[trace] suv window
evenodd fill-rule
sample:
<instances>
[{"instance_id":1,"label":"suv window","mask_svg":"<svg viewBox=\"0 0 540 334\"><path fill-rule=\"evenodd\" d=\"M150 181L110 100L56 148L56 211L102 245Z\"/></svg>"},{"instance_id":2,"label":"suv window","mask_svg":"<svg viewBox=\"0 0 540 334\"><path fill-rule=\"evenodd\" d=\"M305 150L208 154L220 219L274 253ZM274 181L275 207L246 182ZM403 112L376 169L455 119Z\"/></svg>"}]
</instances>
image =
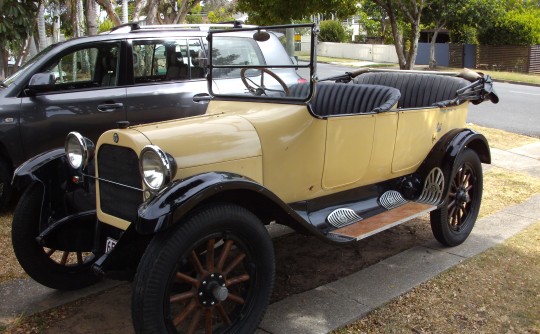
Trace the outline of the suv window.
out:
<instances>
[{"instance_id":1,"label":"suv window","mask_svg":"<svg viewBox=\"0 0 540 334\"><path fill-rule=\"evenodd\" d=\"M133 42L133 64L135 84L141 84L150 82L165 81L177 81L204 78L204 64L201 60L205 56L199 39L179 39L171 41L151 41L139 40Z\"/></svg>"},{"instance_id":2,"label":"suv window","mask_svg":"<svg viewBox=\"0 0 540 334\"><path fill-rule=\"evenodd\" d=\"M52 65L46 68L46 72L55 74L55 91L89 88L94 88L102 86L116 86L118 81L118 64L119 46L116 44L108 44L110 45L97 46L76 50L54 61Z\"/></svg>"},{"instance_id":3,"label":"suv window","mask_svg":"<svg viewBox=\"0 0 540 334\"><path fill-rule=\"evenodd\" d=\"M219 36L219 38L215 38L213 44L212 57L212 65L252 65L256 66L265 64L264 58L256 41L250 38L228 37ZM237 68L222 68L213 70L213 78L239 78L241 69ZM253 70L249 70L246 74L249 76L257 75L259 71Z\"/></svg>"}]
</instances>

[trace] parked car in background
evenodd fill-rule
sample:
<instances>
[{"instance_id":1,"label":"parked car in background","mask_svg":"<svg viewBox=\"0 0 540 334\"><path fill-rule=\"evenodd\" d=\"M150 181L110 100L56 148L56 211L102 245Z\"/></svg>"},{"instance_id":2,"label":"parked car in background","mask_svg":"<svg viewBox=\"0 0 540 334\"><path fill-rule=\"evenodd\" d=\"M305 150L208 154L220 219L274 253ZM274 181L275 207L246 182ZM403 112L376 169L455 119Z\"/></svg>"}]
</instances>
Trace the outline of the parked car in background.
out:
<instances>
[{"instance_id":1,"label":"parked car in background","mask_svg":"<svg viewBox=\"0 0 540 334\"><path fill-rule=\"evenodd\" d=\"M65 136L72 130L80 131L93 140L97 140L99 134L108 129L115 128L118 121L129 121L131 125L198 115L206 112L207 100L193 100L194 95L204 96L208 94L208 85L205 79L208 50L206 38L209 29L232 27L234 25L197 25L141 26L137 24L127 24L100 35L73 39L50 46L28 62L16 73L2 82L0 86L0 209L6 206L12 193L10 184L13 170L25 160L37 154L63 145ZM222 63L237 64L244 61L256 62L261 65L292 63L276 34L272 35L269 43L258 43L245 33L237 33L216 47ZM214 90L219 91L243 85L238 71L225 74L213 80ZM291 85L302 80L293 69L278 69L282 78ZM258 71L250 71L247 76L259 76ZM228 57L233 52L239 57Z\"/></svg>"}]
</instances>

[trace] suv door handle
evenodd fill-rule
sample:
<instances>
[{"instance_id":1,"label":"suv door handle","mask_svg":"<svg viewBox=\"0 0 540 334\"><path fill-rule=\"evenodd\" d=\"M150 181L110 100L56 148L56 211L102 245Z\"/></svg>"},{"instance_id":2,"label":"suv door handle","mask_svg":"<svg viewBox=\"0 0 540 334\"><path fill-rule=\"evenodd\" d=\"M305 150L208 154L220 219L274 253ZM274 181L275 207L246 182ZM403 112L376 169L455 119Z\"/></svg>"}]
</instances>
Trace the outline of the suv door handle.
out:
<instances>
[{"instance_id":1,"label":"suv door handle","mask_svg":"<svg viewBox=\"0 0 540 334\"><path fill-rule=\"evenodd\" d=\"M195 94L193 97L193 101L196 103L200 104L204 104L208 103L211 99L211 96L207 93L198 93L200 94Z\"/></svg>"},{"instance_id":2,"label":"suv door handle","mask_svg":"<svg viewBox=\"0 0 540 334\"><path fill-rule=\"evenodd\" d=\"M105 112L111 112L115 110L116 109L120 109L124 108L123 103L111 103L109 104L101 104L97 106L98 111Z\"/></svg>"}]
</instances>

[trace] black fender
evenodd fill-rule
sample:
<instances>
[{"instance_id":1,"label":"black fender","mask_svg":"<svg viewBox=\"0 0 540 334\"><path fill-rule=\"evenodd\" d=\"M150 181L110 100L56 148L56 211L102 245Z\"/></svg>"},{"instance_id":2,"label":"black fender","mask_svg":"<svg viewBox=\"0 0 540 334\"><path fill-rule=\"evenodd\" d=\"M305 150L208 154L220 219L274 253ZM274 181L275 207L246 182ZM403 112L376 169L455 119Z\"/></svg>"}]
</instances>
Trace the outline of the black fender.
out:
<instances>
[{"instance_id":1,"label":"black fender","mask_svg":"<svg viewBox=\"0 0 540 334\"><path fill-rule=\"evenodd\" d=\"M322 236L311 224L271 191L260 184L246 177L236 174L224 172L208 172L172 182L155 197L144 203L138 208L138 218L134 225L137 232L143 234L153 234L167 229L177 223L191 211L199 205L213 201L223 201L234 202L246 207L260 217L271 216L281 222L301 231L308 230L312 233Z\"/></svg>"},{"instance_id":2,"label":"black fender","mask_svg":"<svg viewBox=\"0 0 540 334\"><path fill-rule=\"evenodd\" d=\"M445 199L448 192L449 185L449 181L454 170L457 157L462 153L465 148L469 148L475 151L482 163L491 164L491 159L490 148L487 139L481 134L471 129L464 128L452 130L445 134L434 146L421 166L418 171L420 175L421 180L425 180L427 176L433 168L437 167L441 169L444 175L445 183L443 193Z\"/></svg>"},{"instance_id":3,"label":"black fender","mask_svg":"<svg viewBox=\"0 0 540 334\"><path fill-rule=\"evenodd\" d=\"M16 169L11 183L18 191L22 192L32 184L37 183L43 188L43 194L40 217L38 242L44 246L55 249L64 250L83 249L88 252L93 242L93 227L97 224L95 198L95 185L92 178L88 178L83 172L77 171L70 167L63 148L59 148L38 155L26 161ZM86 173L93 172L93 164L89 169ZM74 177L78 178L81 182L73 182Z\"/></svg>"},{"instance_id":4,"label":"black fender","mask_svg":"<svg viewBox=\"0 0 540 334\"><path fill-rule=\"evenodd\" d=\"M21 193L32 183L37 182L44 184L48 184L58 180L60 175L64 174L63 178L65 178L65 174L67 171L65 169L67 162L65 156L65 150L62 148L58 148L38 155L21 164L14 172L12 182L12 186Z\"/></svg>"}]
</instances>

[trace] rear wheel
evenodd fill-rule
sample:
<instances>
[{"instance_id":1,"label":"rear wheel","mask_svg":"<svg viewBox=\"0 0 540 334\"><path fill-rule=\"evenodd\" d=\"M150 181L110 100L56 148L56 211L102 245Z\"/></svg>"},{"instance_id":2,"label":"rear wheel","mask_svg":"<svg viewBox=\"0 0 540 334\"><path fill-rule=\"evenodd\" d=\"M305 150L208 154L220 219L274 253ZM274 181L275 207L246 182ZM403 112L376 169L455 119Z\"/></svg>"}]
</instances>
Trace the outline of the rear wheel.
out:
<instances>
[{"instance_id":1,"label":"rear wheel","mask_svg":"<svg viewBox=\"0 0 540 334\"><path fill-rule=\"evenodd\" d=\"M95 260L94 254L87 252L72 252L48 248L40 245L35 239L39 234L39 219L43 197L43 186L35 183L28 187L20 199L14 212L12 226L12 241L15 254L21 266L29 276L41 284L54 289L63 290L73 290L86 287L97 282L100 278L92 273L91 266Z\"/></svg>"},{"instance_id":2,"label":"rear wheel","mask_svg":"<svg viewBox=\"0 0 540 334\"><path fill-rule=\"evenodd\" d=\"M170 232L157 235L149 245L140 263L136 277L132 303L132 314L135 331L141 333L248 333L254 332L266 309L273 286L275 266L272 242L264 226L257 217L242 207L223 204L204 208Z\"/></svg>"},{"instance_id":3,"label":"rear wheel","mask_svg":"<svg viewBox=\"0 0 540 334\"><path fill-rule=\"evenodd\" d=\"M449 246L455 246L460 244L465 241L471 232L477 218L481 204L483 181L482 168L481 163L476 152L470 149L465 149L457 158L456 165L451 178L447 197L441 208L431 212L430 216L432 232L437 240L443 244Z\"/></svg>"}]
</instances>

